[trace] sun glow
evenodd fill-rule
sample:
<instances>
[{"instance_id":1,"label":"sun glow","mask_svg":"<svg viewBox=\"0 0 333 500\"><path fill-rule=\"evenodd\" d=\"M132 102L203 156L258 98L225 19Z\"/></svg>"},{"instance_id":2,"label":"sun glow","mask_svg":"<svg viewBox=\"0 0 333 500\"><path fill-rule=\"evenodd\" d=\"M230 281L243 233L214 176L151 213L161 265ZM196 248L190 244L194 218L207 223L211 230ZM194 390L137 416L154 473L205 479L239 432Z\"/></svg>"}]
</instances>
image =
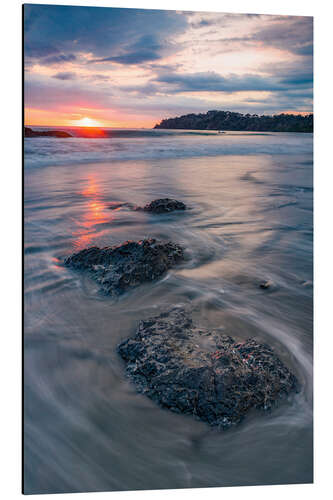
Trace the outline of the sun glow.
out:
<instances>
[{"instance_id":1,"label":"sun glow","mask_svg":"<svg viewBox=\"0 0 333 500\"><path fill-rule=\"evenodd\" d=\"M88 117L83 117L82 119L76 120L72 122L73 125L83 127L99 127L102 125L99 121L92 119Z\"/></svg>"}]
</instances>

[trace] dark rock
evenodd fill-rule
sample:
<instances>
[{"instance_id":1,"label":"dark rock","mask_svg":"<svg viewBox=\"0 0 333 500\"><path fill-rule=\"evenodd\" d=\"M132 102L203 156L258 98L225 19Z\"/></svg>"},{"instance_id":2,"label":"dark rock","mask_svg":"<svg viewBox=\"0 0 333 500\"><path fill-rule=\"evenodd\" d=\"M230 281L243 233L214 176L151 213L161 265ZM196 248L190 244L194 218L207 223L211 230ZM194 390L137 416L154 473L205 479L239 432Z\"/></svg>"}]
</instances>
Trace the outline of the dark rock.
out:
<instances>
[{"instance_id":1,"label":"dark rock","mask_svg":"<svg viewBox=\"0 0 333 500\"><path fill-rule=\"evenodd\" d=\"M137 207L137 206L131 203L123 202L110 202L108 209L113 210L118 210L124 207L125 208L136 211L137 210L142 210L141 207Z\"/></svg>"},{"instance_id":2,"label":"dark rock","mask_svg":"<svg viewBox=\"0 0 333 500\"><path fill-rule=\"evenodd\" d=\"M103 248L93 247L85 249L66 258L64 264L73 268L90 272L91 276L98 282L105 293L112 295L119 295L128 289L139 285L143 283L152 281L162 276L167 270L183 260L184 256L182 247L171 242L161 242L154 239L146 239L137 242L133 241L128 241L118 246L108 247Z\"/></svg>"},{"instance_id":3,"label":"dark rock","mask_svg":"<svg viewBox=\"0 0 333 500\"><path fill-rule=\"evenodd\" d=\"M143 207L143 210L147 212L158 213L166 213L171 212L177 210L186 210L186 205L182 202L172 199L167 198L163 199L158 199L151 202Z\"/></svg>"},{"instance_id":4,"label":"dark rock","mask_svg":"<svg viewBox=\"0 0 333 500\"><path fill-rule=\"evenodd\" d=\"M265 289L267 289L273 286L273 282L271 280L265 281L259 284L260 288Z\"/></svg>"},{"instance_id":5,"label":"dark rock","mask_svg":"<svg viewBox=\"0 0 333 500\"><path fill-rule=\"evenodd\" d=\"M298 383L296 378L267 345L260 344L253 339L238 343L228 336L217 332L197 328L193 324L190 316L184 309L174 308L166 313L140 322L135 336L124 341L118 348L118 352L126 362L126 372L135 384L138 391L144 394L164 407L176 412L191 415L212 425L226 428L241 421L252 408L267 410L273 407L280 399L284 398L290 393L298 390Z\"/></svg>"},{"instance_id":6,"label":"dark rock","mask_svg":"<svg viewBox=\"0 0 333 500\"><path fill-rule=\"evenodd\" d=\"M136 205L128 202L110 202L108 209L112 210L117 210L123 207L135 211L142 211L154 213L158 214L163 213L167 213L172 212L178 210L186 210L186 205L182 202L172 199L166 198L164 199L158 199L151 202L142 207Z\"/></svg>"},{"instance_id":7,"label":"dark rock","mask_svg":"<svg viewBox=\"0 0 333 500\"><path fill-rule=\"evenodd\" d=\"M302 281L300 284L304 287L308 288L312 288L313 286L313 282L309 280L305 281Z\"/></svg>"},{"instance_id":8,"label":"dark rock","mask_svg":"<svg viewBox=\"0 0 333 500\"><path fill-rule=\"evenodd\" d=\"M45 136L61 138L65 138L72 137L72 135L64 131L35 131L30 128L26 127L24 127L24 136L29 138L34 137L41 137Z\"/></svg>"}]
</instances>

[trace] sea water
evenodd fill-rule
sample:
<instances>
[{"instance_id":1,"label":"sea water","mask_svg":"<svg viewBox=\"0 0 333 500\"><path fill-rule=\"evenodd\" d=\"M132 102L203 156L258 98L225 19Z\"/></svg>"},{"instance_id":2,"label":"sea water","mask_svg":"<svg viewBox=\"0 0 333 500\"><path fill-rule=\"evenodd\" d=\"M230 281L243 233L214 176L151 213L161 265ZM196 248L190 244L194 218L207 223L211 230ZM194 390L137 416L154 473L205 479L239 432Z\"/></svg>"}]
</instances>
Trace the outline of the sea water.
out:
<instances>
[{"instance_id":1,"label":"sea water","mask_svg":"<svg viewBox=\"0 0 333 500\"><path fill-rule=\"evenodd\" d=\"M73 137L64 139L46 137L25 139L24 197L25 261L24 299L25 315L24 344L24 485L25 493L46 493L296 483L312 482L312 198L313 194L312 134L173 131L163 130L105 130L100 137L81 137L88 134L72 128ZM301 392L270 413L252 412L239 426L220 432L193 418L169 412L138 393L125 375L124 364L116 351L118 343L134 334L139 320L156 314L175 304L184 304L192 308L194 321L205 328L221 328L235 339L255 338L272 346L278 355L297 376L301 384ZM85 247L114 245L130 239L137 240L146 237L175 241L184 247L187 261L154 283L147 283L115 300L99 293L98 286L89 277L61 266L64 257ZM161 197L173 197L187 204L189 211L162 215L134 212L125 207L111 210L112 202L127 202L140 205ZM263 290L259 283L271 280L271 287Z\"/></svg>"}]
</instances>

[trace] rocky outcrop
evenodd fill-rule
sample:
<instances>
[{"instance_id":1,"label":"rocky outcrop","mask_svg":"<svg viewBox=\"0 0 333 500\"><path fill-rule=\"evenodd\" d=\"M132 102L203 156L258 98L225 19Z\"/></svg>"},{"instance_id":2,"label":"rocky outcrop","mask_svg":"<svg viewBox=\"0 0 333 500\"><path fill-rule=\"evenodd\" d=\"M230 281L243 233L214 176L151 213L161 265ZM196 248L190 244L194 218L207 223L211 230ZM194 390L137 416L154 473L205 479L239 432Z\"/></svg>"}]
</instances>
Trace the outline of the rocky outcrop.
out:
<instances>
[{"instance_id":1,"label":"rocky outcrop","mask_svg":"<svg viewBox=\"0 0 333 500\"><path fill-rule=\"evenodd\" d=\"M187 209L186 205L182 202L177 200L168 198L162 199L156 199L142 207L126 202L111 202L109 206L109 210L117 210L122 207L128 208L128 209L136 211L143 211L158 214L164 213L168 213L179 210L183 211Z\"/></svg>"},{"instance_id":2,"label":"rocky outcrop","mask_svg":"<svg viewBox=\"0 0 333 500\"><path fill-rule=\"evenodd\" d=\"M50 137L65 138L72 137L72 135L67 132L54 130L55 131L35 131L30 128L26 127L24 127L24 136L29 138L34 137L41 137L45 136Z\"/></svg>"},{"instance_id":3,"label":"rocky outcrop","mask_svg":"<svg viewBox=\"0 0 333 500\"><path fill-rule=\"evenodd\" d=\"M138 391L144 394L162 406L175 412L191 415L211 425L226 428L241 421L252 408L267 410L299 388L296 378L274 353L271 348L252 339L242 342L237 342L227 335L214 331L198 328L194 325L188 312L180 308L174 308L167 312L141 322L134 337L124 341L117 349L126 364L126 372L135 384Z\"/></svg>"},{"instance_id":4,"label":"rocky outcrop","mask_svg":"<svg viewBox=\"0 0 333 500\"><path fill-rule=\"evenodd\" d=\"M270 280L266 281L264 281L259 284L260 288L264 289L268 289L272 287L273 285L274 287L274 283Z\"/></svg>"},{"instance_id":5,"label":"rocky outcrop","mask_svg":"<svg viewBox=\"0 0 333 500\"><path fill-rule=\"evenodd\" d=\"M120 245L116 246L101 248L93 247L85 249L66 258L64 264L75 269L89 272L94 279L100 284L101 288L106 294L115 295L119 295L129 289L146 282L150 282L159 278L169 269L183 260L184 256L182 246L169 242L163 242L153 239L145 239L137 242L133 241L128 241Z\"/></svg>"},{"instance_id":6,"label":"rocky outcrop","mask_svg":"<svg viewBox=\"0 0 333 500\"><path fill-rule=\"evenodd\" d=\"M174 199L166 198L162 199L158 199L151 202L147 204L143 207L143 210L147 212L155 213L159 214L160 213L167 213L178 210L186 210L186 205L182 202L178 201Z\"/></svg>"}]
</instances>

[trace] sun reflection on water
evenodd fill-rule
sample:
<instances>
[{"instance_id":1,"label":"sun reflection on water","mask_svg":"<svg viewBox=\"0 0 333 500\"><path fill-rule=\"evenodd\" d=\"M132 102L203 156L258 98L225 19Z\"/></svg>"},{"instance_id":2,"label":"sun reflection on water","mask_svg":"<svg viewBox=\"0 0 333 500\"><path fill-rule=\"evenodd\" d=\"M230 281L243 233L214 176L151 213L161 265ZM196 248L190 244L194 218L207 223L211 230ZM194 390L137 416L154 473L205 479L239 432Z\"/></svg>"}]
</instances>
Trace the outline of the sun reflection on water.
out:
<instances>
[{"instance_id":1,"label":"sun reflection on water","mask_svg":"<svg viewBox=\"0 0 333 500\"><path fill-rule=\"evenodd\" d=\"M95 175L94 174L90 174L87 179L87 187L78 194L86 198L83 215L81 219L77 221L79 229L73 232L74 241L73 244L77 250L90 245L96 240L97 235L100 236L105 231L102 231L97 227L101 224L108 222L112 219L111 213L106 216L105 211L107 207L103 201L101 191Z\"/></svg>"},{"instance_id":2,"label":"sun reflection on water","mask_svg":"<svg viewBox=\"0 0 333 500\"><path fill-rule=\"evenodd\" d=\"M79 137L86 138L104 138L108 137L108 135L106 131L100 128L96 127L87 126L83 126L78 129L79 133Z\"/></svg>"}]
</instances>

